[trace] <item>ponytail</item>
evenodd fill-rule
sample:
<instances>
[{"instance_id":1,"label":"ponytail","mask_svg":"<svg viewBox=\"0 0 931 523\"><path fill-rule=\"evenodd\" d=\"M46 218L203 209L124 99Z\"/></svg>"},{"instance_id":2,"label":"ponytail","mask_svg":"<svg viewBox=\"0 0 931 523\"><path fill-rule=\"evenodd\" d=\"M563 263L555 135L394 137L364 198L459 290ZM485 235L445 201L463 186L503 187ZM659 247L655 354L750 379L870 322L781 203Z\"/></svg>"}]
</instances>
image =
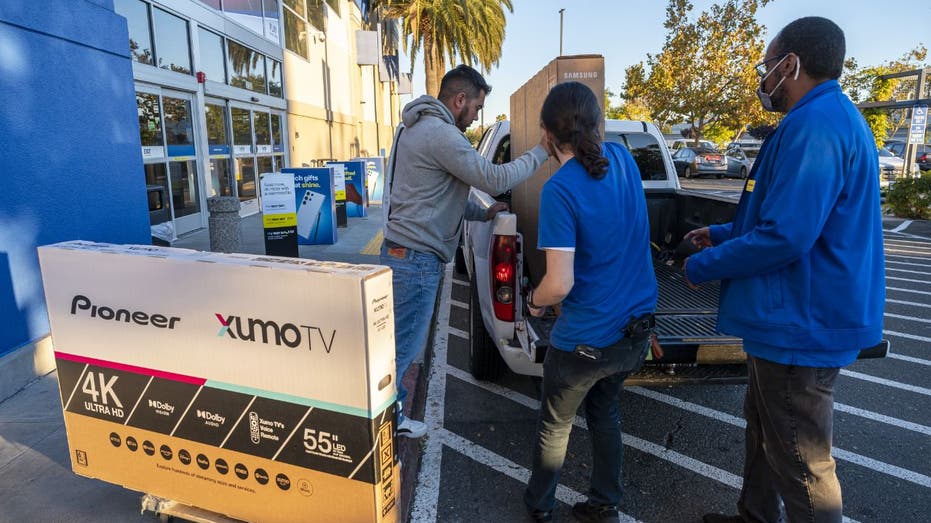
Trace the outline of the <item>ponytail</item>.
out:
<instances>
[{"instance_id":1,"label":"ponytail","mask_svg":"<svg viewBox=\"0 0 931 523\"><path fill-rule=\"evenodd\" d=\"M599 130L602 114L596 98L592 90L580 82L564 82L553 87L544 102L541 112L542 125L553 135L557 147L570 146L575 157L593 178L600 179L607 173L609 161L602 154L602 140Z\"/></svg>"}]
</instances>

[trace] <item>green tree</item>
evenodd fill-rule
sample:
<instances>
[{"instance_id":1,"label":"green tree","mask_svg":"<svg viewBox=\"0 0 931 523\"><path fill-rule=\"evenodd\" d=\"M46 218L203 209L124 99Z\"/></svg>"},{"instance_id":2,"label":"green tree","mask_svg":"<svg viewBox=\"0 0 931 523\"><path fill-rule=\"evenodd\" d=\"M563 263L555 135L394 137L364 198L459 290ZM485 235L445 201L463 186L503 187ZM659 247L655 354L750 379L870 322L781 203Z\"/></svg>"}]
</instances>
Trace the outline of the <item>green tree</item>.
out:
<instances>
[{"instance_id":1,"label":"green tree","mask_svg":"<svg viewBox=\"0 0 931 523\"><path fill-rule=\"evenodd\" d=\"M453 65L457 59L471 66L477 66L487 72L499 61L505 34L506 19L504 9L513 12L512 0L372 0L370 10L381 18L396 18L401 20L401 31L405 51L409 51L413 61L422 51L424 59L426 92L436 97L448 65Z\"/></svg>"},{"instance_id":2,"label":"green tree","mask_svg":"<svg viewBox=\"0 0 931 523\"><path fill-rule=\"evenodd\" d=\"M496 116L495 119L496 122L503 121L507 120L507 115L502 113Z\"/></svg>"},{"instance_id":3,"label":"green tree","mask_svg":"<svg viewBox=\"0 0 931 523\"><path fill-rule=\"evenodd\" d=\"M629 67L622 97L626 104L632 104L635 109L648 111L652 120L662 127L682 121L692 124L695 131L693 135L696 141L707 134L733 139L751 124L774 122L776 117L763 111L755 94L759 81L753 66L762 60L765 47L761 37L763 28L754 18L759 8L771 0L727 0L711 7L694 18L689 18L694 6L687 0L669 0L664 26L667 32L663 50L657 55L648 54L646 62Z\"/></svg>"},{"instance_id":4,"label":"green tree","mask_svg":"<svg viewBox=\"0 0 931 523\"><path fill-rule=\"evenodd\" d=\"M852 57L845 61L843 74L840 83L844 91L855 103L896 100L906 100L914 97L916 89L916 78L881 79L879 76L927 67L928 63L922 63L927 57L927 48L920 44L913 49L905 53L898 59L888 61L880 65L865 67L859 67L856 59ZM877 147L882 147L888 137L898 131L908 120L906 111L902 109L866 109L862 112L873 134Z\"/></svg>"}]
</instances>

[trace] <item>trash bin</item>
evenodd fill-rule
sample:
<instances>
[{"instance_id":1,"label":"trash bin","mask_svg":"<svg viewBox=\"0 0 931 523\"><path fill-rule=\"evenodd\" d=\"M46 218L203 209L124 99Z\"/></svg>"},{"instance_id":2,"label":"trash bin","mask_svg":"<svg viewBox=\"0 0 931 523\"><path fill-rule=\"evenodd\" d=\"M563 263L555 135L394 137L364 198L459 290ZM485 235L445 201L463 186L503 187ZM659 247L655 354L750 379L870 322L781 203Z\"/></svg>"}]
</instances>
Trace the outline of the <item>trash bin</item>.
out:
<instances>
[{"instance_id":1,"label":"trash bin","mask_svg":"<svg viewBox=\"0 0 931 523\"><path fill-rule=\"evenodd\" d=\"M237 197L227 196L215 196L207 199L207 206L209 214L208 222L210 245L211 252L222 252L227 253L238 252L240 248L240 202Z\"/></svg>"}]
</instances>

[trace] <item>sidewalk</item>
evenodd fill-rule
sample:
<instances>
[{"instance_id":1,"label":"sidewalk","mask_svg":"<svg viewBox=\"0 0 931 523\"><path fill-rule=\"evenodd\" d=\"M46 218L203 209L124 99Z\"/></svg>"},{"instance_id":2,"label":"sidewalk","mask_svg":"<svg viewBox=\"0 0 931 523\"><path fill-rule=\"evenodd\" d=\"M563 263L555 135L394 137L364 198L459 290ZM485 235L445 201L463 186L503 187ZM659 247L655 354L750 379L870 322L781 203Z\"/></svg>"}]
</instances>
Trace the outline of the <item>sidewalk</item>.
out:
<instances>
[{"instance_id":1,"label":"sidewalk","mask_svg":"<svg viewBox=\"0 0 931 523\"><path fill-rule=\"evenodd\" d=\"M140 513L142 493L133 491L101 481L78 476L72 472L61 408L56 372L52 372L36 380L13 396L0 403L0 522L150 522L158 520L152 512ZM354 263L377 264L381 240L381 207L371 206L368 218L350 218L348 228L338 229L338 244L322 246L300 246L301 258ZM401 521L407 520L420 460L419 440L399 438L399 457L403 463L400 501ZM252 215L241 221L241 252L265 254L261 215ZM414 362L404 379L413 399L405 410L416 419L422 419L425 387L421 371L422 362ZM209 232L205 229L178 239L172 247L209 250Z\"/></svg>"}]
</instances>

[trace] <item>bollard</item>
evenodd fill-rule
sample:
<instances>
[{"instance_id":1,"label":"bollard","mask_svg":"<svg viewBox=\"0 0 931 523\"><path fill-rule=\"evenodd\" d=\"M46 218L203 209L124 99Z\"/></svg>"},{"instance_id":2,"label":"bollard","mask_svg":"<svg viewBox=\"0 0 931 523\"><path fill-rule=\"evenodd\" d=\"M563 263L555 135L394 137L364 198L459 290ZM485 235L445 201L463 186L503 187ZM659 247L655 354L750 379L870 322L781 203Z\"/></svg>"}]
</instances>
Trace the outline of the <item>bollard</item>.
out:
<instances>
[{"instance_id":1,"label":"bollard","mask_svg":"<svg viewBox=\"0 0 931 523\"><path fill-rule=\"evenodd\" d=\"M210 251L229 253L240 251L240 218L239 214L240 202L237 197L227 196L215 196L207 199L207 206L209 214L208 222L210 245Z\"/></svg>"}]
</instances>

